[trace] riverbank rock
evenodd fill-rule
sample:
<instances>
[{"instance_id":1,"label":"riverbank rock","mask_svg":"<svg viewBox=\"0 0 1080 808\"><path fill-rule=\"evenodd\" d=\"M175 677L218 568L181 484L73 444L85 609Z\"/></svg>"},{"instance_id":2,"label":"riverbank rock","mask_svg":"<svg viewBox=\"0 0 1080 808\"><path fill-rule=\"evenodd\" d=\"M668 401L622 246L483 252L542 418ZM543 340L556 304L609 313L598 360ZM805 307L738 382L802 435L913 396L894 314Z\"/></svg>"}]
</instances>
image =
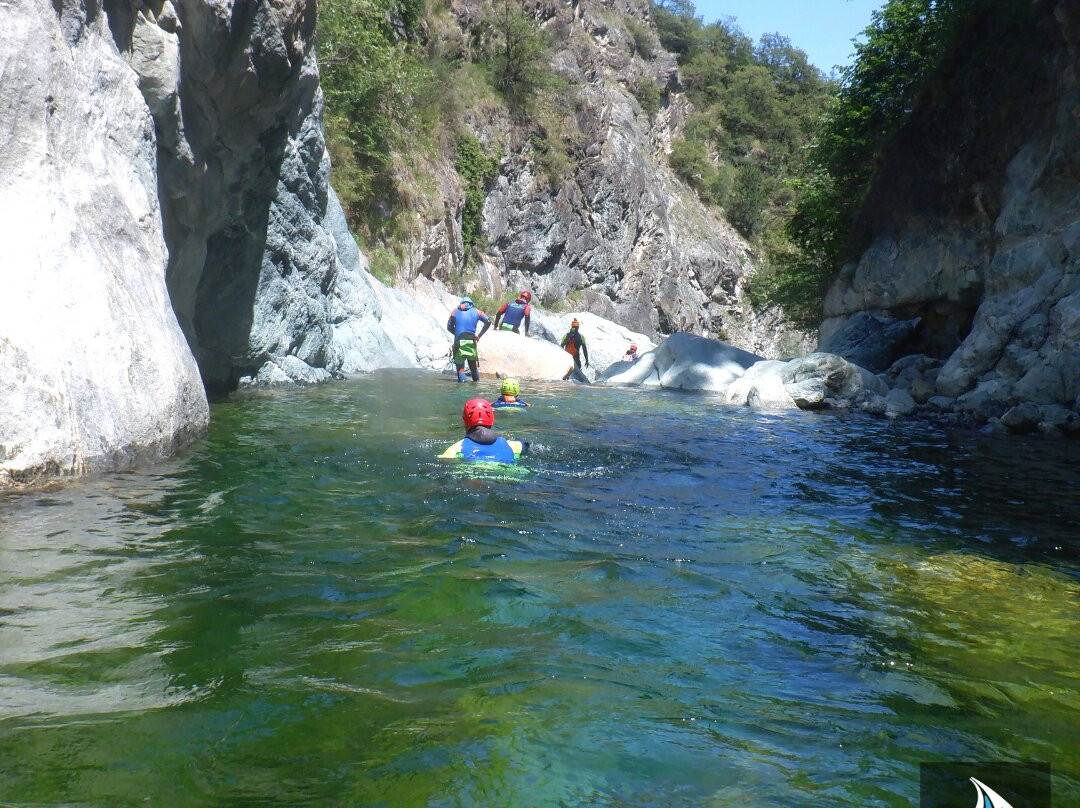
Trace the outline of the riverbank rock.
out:
<instances>
[{"instance_id":1,"label":"riverbank rock","mask_svg":"<svg viewBox=\"0 0 1080 808\"><path fill-rule=\"evenodd\" d=\"M892 317L860 312L851 318L836 332L821 340L821 352L836 354L853 363L874 372L886 371L903 353L904 344L920 323L920 317L900 321Z\"/></svg>"},{"instance_id":2,"label":"riverbank rock","mask_svg":"<svg viewBox=\"0 0 1080 808\"><path fill-rule=\"evenodd\" d=\"M165 282L166 251L160 227L154 125L131 71L116 53L104 15L90 13L91 5L15 0L4 7L4 47L0 57L0 241L4 246L0 311L0 486L32 483L44 477L126 467L136 462L161 457L204 433L209 410L197 368L171 308Z\"/></svg>"},{"instance_id":3,"label":"riverbank rock","mask_svg":"<svg viewBox=\"0 0 1080 808\"><path fill-rule=\"evenodd\" d=\"M1068 433L1071 419L1060 416L1064 410L1080 417L1080 121L1074 112L1080 107L1080 5L1060 0L1022 6L1023 26L994 15L958 33L949 83L921 96L908 122L885 152L855 226L866 246L858 260L842 268L826 298L821 346L828 346L832 335L865 318L887 315L902 321L920 320L904 343L910 352L938 360L934 373L912 373L898 378L918 404L1020 433L1040 429ZM1009 57L989 63L971 56L978 49L996 46ZM969 114L955 114L966 103Z\"/></svg>"},{"instance_id":4,"label":"riverbank rock","mask_svg":"<svg viewBox=\"0 0 1080 808\"><path fill-rule=\"evenodd\" d=\"M767 360L718 341L687 334L675 334L657 348L622 368L614 367L600 379L605 384L719 392L726 402L761 409L805 409L856 408L872 413L894 417L914 410L914 403L903 389L891 397L888 385L871 372L833 354L817 353L787 361Z\"/></svg>"},{"instance_id":5,"label":"riverbank rock","mask_svg":"<svg viewBox=\"0 0 1080 808\"><path fill-rule=\"evenodd\" d=\"M512 377L524 381L555 381L564 379L573 370L573 358L559 347L543 340L525 336L509 331L489 331L478 343L480 362L479 369L482 376L501 378Z\"/></svg>"}]
</instances>

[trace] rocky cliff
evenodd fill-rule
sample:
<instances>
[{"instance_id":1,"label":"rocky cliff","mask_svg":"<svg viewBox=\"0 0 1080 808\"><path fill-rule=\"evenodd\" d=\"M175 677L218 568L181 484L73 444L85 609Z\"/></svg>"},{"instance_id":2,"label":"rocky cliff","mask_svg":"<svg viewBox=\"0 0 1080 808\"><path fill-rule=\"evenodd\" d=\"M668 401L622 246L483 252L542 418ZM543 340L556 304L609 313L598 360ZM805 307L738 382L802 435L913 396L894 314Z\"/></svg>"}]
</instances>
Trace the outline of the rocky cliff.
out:
<instances>
[{"instance_id":1,"label":"rocky cliff","mask_svg":"<svg viewBox=\"0 0 1080 808\"><path fill-rule=\"evenodd\" d=\"M32 482L42 476L121 467L140 459L164 455L206 429L208 410L198 371L171 308L165 281L166 248L160 227L154 125L131 71L118 57L100 7L92 3L55 5L47 0L17 0L3 6L0 65L0 239L5 249L0 297L0 485Z\"/></svg>"},{"instance_id":2,"label":"rocky cliff","mask_svg":"<svg viewBox=\"0 0 1080 808\"><path fill-rule=\"evenodd\" d=\"M1030 3L1028 26L1005 31L992 15L977 16L961 37L937 81L924 93L904 130L886 153L860 217L858 235L866 246L859 259L845 266L827 296L821 344L828 349L873 318L877 332L902 320L884 359L904 357L889 374L926 407L965 414L978 421L1014 429L1076 432L1080 425L1080 163L1080 10L1075 3L1053 0ZM1009 58L983 59L988 48Z\"/></svg>"},{"instance_id":3,"label":"rocky cliff","mask_svg":"<svg viewBox=\"0 0 1080 808\"><path fill-rule=\"evenodd\" d=\"M798 350L799 335L785 330L777 317L756 314L744 298L745 281L754 270L755 257L750 247L731 226L701 201L669 168L666 154L686 119L690 106L682 91L675 57L660 47L651 28L649 4L643 0L546 0L525 5L551 41L551 63L557 89L545 89L541 101L559 109L546 123L528 123L509 111L490 105L466 121L488 153L501 155L496 177L486 188L478 261L467 268L461 233L463 188L449 165L437 167L438 202L422 212L420 229L409 250L407 279L423 275L452 285L479 286L496 298L525 287L536 292L540 306L566 306L590 311L637 331L655 336L680 331L720 336L733 344L772 355ZM448 38L467 40L488 5L472 0L454 0ZM644 109L634 90L644 84L658 88L659 110ZM548 150L554 138L565 152L565 165L551 171ZM642 48L642 31L654 40Z\"/></svg>"},{"instance_id":4,"label":"rocky cliff","mask_svg":"<svg viewBox=\"0 0 1080 808\"><path fill-rule=\"evenodd\" d=\"M0 104L5 112L0 128L0 230L6 250L0 314L0 483L20 483L48 475L114 468L169 452L205 431L208 410L205 391L232 390L242 379L319 381L338 371L435 362L437 324L425 322L406 339L389 336L381 326L386 305L399 314L405 304L369 276L330 188L321 128L321 97L312 45L315 15L314 0L254 3L225 0L104 0L19 0L3 5Z\"/></svg>"}]
</instances>

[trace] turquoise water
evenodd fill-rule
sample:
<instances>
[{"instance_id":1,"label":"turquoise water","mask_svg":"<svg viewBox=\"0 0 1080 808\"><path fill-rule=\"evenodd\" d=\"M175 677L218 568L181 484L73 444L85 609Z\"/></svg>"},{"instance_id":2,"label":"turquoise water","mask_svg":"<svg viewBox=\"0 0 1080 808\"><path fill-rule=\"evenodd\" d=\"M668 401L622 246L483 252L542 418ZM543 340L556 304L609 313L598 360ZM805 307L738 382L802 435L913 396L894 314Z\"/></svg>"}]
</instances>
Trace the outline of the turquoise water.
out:
<instances>
[{"instance_id":1,"label":"turquoise water","mask_svg":"<svg viewBox=\"0 0 1080 808\"><path fill-rule=\"evenodd\" d=\"M528 384L529 412L497 415L504 434L532 441L525 474L508 479L434 458L460 435L460 404L472 392L433 374L389 372L310 390L242 396L214 405L212 433L186 456L143 472L108 476L0 500L0 806L909 806L917 804L920 761L1037 759L1054 765L1055 806L1080 804L1080 478L1073 445L1039 438L992 438L852 415L749 413L703 396Z\"/></svg>"}]
</instances>

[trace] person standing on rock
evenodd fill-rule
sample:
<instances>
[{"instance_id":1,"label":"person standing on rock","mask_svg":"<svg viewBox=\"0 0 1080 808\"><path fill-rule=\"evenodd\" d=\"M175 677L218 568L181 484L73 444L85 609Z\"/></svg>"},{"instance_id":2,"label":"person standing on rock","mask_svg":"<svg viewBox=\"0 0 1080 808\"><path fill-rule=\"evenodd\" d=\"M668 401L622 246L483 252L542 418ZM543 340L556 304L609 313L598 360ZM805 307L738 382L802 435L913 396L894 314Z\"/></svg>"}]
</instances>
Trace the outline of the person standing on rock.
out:
<instances>
[{"instance_id":1,"label":"person standing on rock","mask_svg":"<svg viewBox=\"0 0 1080 808\"><path fill-rule=\"evenodd\" d=\"M468 377L464 370L467 362L473 382L479 382L477 342L492 324L486 314L476 308L471 298L466 296L461 298L460 302L448 319L447 330L454 334L452 353L459 383L464 383ZM483 329L477 335L476 328L479 322L483 322Z\"/></svg>"},{"instance_id":2,"label":"person standing on rock","mask_svg":"<svg viewBox=\"0 0 1080 808\"><path fill-rule=\"evenodd\" d=\"M516 333L520 333L519 328L524 322L524 336L528 337L531 317L531 293L524 289L515 300L502 305L496 314L493 326L498 330L511 330Z\"/></svg>"},{"instance_id":3,"label":"person standing on rock","mask_svg":"<svg viewBox=\"0 0 1080 808\"><path fill-rule=\"evenodd\" d=\"M583 355L585 368L589 366L589 360L588 351L584 337L580 334L579 330L580 324L576 318L571 321L570 329L562 338L560 344L566 352L570 353L574 361L574 371L581 371L581 359Z\"/></svg>"}]
</instances>

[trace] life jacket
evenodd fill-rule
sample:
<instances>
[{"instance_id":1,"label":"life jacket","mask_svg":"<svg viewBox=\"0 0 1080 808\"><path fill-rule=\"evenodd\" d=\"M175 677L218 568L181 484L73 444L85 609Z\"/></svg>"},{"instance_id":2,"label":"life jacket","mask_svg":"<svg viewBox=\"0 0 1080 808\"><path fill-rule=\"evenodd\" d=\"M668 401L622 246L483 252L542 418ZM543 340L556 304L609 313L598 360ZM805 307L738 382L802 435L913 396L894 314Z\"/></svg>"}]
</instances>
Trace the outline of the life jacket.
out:
<instances>
[{"instance_id":1,"label":"life jacket","mask_svg":"<svg viewBox=\"0 0 1080 808\"><path fill-rule=\"evenodd\" d=\"M507 304L505 312L503 316L503 323L512 327L519 326L528 310L528 305L523 301L519 299Z\"/></svg>"},{"instance_id":2,"label":"life jacket","mask_svg":"<svg viewBox=\"0 0 1080 808\"><path fill-rule=\"evenodd\" d=\"M477 329L477 324L482 320L487 323L487 317L474 306L470 306L463 311L459 308L453 312L455 338L459 338L464 334L475 334Z\"/></svg>"},{"instance_id":3,"label":"life jacket","mask_svg":"<svg viewBox=\"0 0 1080 808\"><path fill-rule=\"evenodd\" d=\"M571 331L564 336L564 347L567 352L576 357L578 353L583 340L579 332Z\"/></svg>"},{"instance_id":4,"label":"life jacket","mask_svg":"<svg viewBox=\"0 0 1080 808\"><path fill-rule=\"evenodd\" d=\"M463 460L470 461L492 461L513 464L517 458L517 454L514 449L506 439L499 436L493 444L479 444L468 438L462 439L460 452Z\"/></svg>"},{"instance_id":5,"label":"life jacket","mask_svg":"<svg viewBox=\"0 0 1080 808\"><path fill-rule=\"evenodd\" d=\"M493 408L525 408L528 406L525 401L517 397L508 397L504 394L493 402Z\"/></svg>"}]
</instances>

